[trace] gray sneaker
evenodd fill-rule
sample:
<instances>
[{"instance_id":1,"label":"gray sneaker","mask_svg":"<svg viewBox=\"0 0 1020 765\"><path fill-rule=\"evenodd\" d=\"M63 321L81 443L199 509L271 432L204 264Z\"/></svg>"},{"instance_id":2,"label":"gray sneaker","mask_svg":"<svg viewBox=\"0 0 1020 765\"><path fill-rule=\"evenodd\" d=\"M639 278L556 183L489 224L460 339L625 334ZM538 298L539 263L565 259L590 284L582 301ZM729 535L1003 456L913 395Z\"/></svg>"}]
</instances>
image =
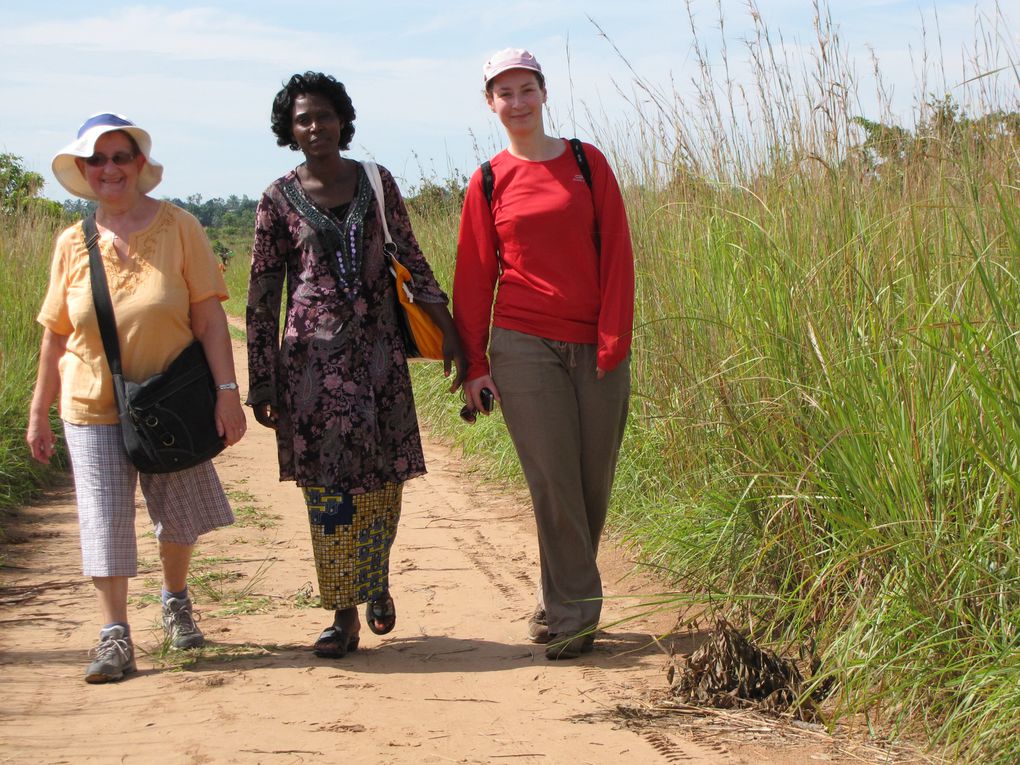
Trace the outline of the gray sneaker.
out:
<instances>
[{"instance_id":1,"label":"gray sneaker","mask_svg":"<svg viewBox=\"0 0 1020 765\"><path fill-rule=\"evenodd\" d=\"M178 649L187 649L200 647L204 645L204 636L196 625L192 610L192 602L190 598L174 598L170 597L163 605L163 625L172 647Z\"/></svg>"},{"instance_id":2,"label":"gray sneaker","mask_svg":"<svg viewBox=\"0 0 1020 765\"><path fill-rule=\"evenodd\" d=\"M103 683L120 680L126 674L136 671L136 666L133 653L133 646L130 636L126 635L123 627L115 626L101 632L100 641L97 646L89 652L93 659L86 671L85 678L86 683Z\"/></svg>"},{"instance_id":3,"label":"gray sneaker","mask_svg":"<svg viewBox=\"0 0 1020 765\"><path fill-rule=\"evenodd\" d=\"M542 607L538 606L529 619L528 628L529 639L534 643L539 644L545 644L549 642L549 629L546 611Z\"/></svg>"}]
</instances>

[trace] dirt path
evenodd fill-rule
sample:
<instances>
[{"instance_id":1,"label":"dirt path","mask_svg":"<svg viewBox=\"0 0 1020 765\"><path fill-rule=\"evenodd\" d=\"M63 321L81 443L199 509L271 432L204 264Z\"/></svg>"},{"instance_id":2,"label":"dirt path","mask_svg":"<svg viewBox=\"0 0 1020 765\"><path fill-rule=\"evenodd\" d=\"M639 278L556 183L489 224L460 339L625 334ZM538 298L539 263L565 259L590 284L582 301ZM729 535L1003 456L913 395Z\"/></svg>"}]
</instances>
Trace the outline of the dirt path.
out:
<instances>
[{"instance_id":1,"label":"dirt path","mask_svg":"<svg viewBox=\"0 0 1020 765\"><path fill-rule=\"evenodd\" d=\"M438 444L427 444L428 475L407 484L400 531L391 558L391 581L398 611L397 630L382 638L362 629L362 649L340 661L318 659L307 648L330 617L309 603L315 577L301 495L292 484L279 484L272 435L253 423L247 438L216 461L239 522L204 538L197 549L191 587L210 647L188 654L163 652L158 605L159 570L156 546L143 511L138 522L143 573L131 582L131 621L139 656L139 673L120 683L91 687L82 681L87 649L94 643L99 624L90 583L81 576L73 492L68 486L5 522L12 543L1 546L0 591L0 763L501 763L797 763L838 760L834 744L820 733L796 734L783 743L773 730L756 744L754 733L653 713L655 700L663 695L665 655L650 637L668 627L668 617L630 622L603 633L594 653L574 662L551 662L524 638L539 562L528 507L520 498L478 485L460 460ZM630 576L625 556L609 548L603 556L608 595L654 592L654 586ZM606 621L624 616L635 601L619 599L607 602Z\"/></svg>"}]
</instances>

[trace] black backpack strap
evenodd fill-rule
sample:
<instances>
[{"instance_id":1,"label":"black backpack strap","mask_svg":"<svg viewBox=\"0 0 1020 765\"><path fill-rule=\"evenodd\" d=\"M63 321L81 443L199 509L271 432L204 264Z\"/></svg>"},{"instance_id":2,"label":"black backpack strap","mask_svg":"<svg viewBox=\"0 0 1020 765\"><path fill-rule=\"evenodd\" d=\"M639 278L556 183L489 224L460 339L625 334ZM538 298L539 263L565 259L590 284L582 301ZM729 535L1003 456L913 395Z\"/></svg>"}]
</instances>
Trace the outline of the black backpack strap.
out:
<instances>
[{"instance_id":1,"label":"black backpack strap","mask_svg":"<svg viewBox=\"0 0 1020 765\"><path fill-rule=\"evenodd\" d=\"M490 161L486 161L481 164L482 180L482 185L485 196L491 209L494 187L494 176Z\"/></svg>"},{"instance_id":2,"label":"black backpack strap","mask_svg":"<svg viewBox=\"0 0 1020 765\"><path fill-rule=\"evenodd\" d=\"M593 189L591 171L585 155L582 143L578 138L570 138L569 142L577 164L586 183L590 190Z\"/></svg>"},{"instance_id":3,"label":"black backpack strap","mask_svg":"<svg viewBox=\"0 0 1020 765\"><path fill-rule=\"evenodd\" d=\"M594 194L590 167L585 154L582 143L578 138L570 138L569 143L577 164L586 183L590 191ZM596 249L601 250L601 240L600 233L598 229L598 222L596 219L596 228L595 235Z\"/></svg>"},{"instance_id":4,"label":"black backpack strap","mask_svg":"<svg viewBox=\"0 0 1020 765\"><path fill-rule=\"evenodd\" d=\"M122 374L118 339L116 331L115 318L104 267L98 245L99 235L94 214L83 220L83 229L85 237L85 243L89 253L89 266L91 287L101 336L107 360L113 375L118 376Z\"/></svg>"}]
</instances>

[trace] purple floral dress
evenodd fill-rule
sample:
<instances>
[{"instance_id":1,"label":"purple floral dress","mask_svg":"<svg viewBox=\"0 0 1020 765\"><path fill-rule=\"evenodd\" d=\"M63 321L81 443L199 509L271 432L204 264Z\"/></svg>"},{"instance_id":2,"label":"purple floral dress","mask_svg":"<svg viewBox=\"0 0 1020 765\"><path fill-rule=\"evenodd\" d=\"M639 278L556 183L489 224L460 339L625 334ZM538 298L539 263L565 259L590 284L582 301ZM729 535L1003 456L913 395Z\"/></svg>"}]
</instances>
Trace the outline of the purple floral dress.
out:
<instances>
[{"instance_id":1,"label":"purple floral dress","mask_svg":"<svg viewBox=\"0 0 1020 765\"><path fill-rule=\"evenodd\" d=\"M247 309L249 372L249 404L271 402L280 415L276 431L281 481L294 480L300 487L323 486L357 494L379 490L388 483L400 483L426 472L407 365L396 317L395 287L386 263L375 197L361 165L355 198L339 215L317 206L304 191L294 171L271 183L258 204ZM413 277L415 300L443 303L447 301L415 239L400 192L390 173L381 167L387 221L400 258ZM280 340L279 317L285 278L287 299L284 329Z\"/></svg>"}]
</instances>

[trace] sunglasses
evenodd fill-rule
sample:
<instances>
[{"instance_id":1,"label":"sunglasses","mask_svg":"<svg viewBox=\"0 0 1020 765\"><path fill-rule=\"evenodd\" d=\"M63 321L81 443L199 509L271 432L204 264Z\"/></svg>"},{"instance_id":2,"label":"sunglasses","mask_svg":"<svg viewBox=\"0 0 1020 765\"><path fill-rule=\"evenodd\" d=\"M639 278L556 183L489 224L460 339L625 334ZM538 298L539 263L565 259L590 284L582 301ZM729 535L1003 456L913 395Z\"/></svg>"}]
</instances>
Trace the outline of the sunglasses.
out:
<instances>
[{"instance_id":1,"label":"sunglasses","mask_svg":"<svg viewBox=\"0 0 1020 765\"><path fill-rule=\"evenodd\" d=\"M84 159L85 164L91 167L103 167L110 161L119 166L124 166L129 164L135 160L136 154L131 152L117 152L109 157L103 154L95 154Z\"/></svg>"},{"instance_id":2,"label":"sunglasses","mask_svg":"<svg viewBox=\"0 0 1020 765\"><path fill-rule=\"evenodd\" d=\"M494 395L489 388L482 388L479 394L483 408L485 412L492 412L494 400ZM459 415L462 420L469 424L475 424L477 417L477 411L467 403L460 410Z\"/></svg>"}]
</instances>

